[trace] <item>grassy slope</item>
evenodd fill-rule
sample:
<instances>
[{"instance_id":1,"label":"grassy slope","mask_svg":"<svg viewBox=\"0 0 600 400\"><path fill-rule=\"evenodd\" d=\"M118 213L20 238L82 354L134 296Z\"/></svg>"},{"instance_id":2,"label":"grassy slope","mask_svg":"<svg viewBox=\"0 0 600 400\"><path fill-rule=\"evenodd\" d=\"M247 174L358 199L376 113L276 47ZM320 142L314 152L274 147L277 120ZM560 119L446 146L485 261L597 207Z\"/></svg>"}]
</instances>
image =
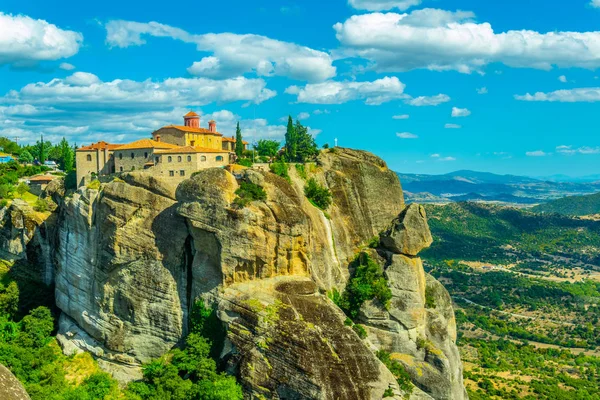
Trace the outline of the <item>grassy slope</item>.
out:
<instances>
[{"instance_id":1,"label":"grassy slope","mask_svg":"<svg viewBox=\"0 0 600 400\"><path fill-rule=\"evenodd\" d=\"M532 210L536 212L555 213L564 215L583 216L585 215L600 214L600 193L590 195L566 197L561 199L555 200L548 203L537 206Z\"/></svg>"}]
</instances>

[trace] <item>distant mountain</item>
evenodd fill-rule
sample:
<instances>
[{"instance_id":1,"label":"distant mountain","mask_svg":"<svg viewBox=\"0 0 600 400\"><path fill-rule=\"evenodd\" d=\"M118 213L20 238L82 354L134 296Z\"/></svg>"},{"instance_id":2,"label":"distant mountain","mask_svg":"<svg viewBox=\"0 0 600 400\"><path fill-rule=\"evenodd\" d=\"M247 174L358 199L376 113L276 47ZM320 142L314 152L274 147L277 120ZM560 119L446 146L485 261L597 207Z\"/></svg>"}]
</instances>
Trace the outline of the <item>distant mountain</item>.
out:
<instances>
[{"instance_id":1,"label":"distant mountain","mask_svg":"<svg viewBox=\"0 0 600 400\"><path fill-rule=\"evenodd\" d=\"M577 196L571 196L556 200L534 207L531 211L549 213L556 213L564 215L576 216L580 216L596 214L600 214L600 193L596 193L591 195Z\"/></svg>"},{"instance_id":2,"label":"distant mountain","mask_svg":"<svg viewBox=\"0 0 600 400\"><path fill-rule=\"evenodd\" d=\"M510 175L501 175L490 173L464 170L441 175L406 174L398 173L404 189L407 193L407 201L421 201L421 199L431 199L431 203L440 202L437 198L441 198L441 202L472 200L495 201L520 204L534 204L573 195L582 195L594 193L600 190L600 182L556 182L548 180L542 180L529 177Z\"/></svg>"},{"instance_id":3,"label":"distant mountain","mask_svg":"<svg viewBox=\"0 0 600 400\"><path fill-rule=\"evenodd\" d=\"M585 176L578 177L574 177L562 174L553 175L542 177L537 177L536 179L554 182L570 182L581 183L600 182L600 174L589 175Z\"/></svg>"}]
</instances>

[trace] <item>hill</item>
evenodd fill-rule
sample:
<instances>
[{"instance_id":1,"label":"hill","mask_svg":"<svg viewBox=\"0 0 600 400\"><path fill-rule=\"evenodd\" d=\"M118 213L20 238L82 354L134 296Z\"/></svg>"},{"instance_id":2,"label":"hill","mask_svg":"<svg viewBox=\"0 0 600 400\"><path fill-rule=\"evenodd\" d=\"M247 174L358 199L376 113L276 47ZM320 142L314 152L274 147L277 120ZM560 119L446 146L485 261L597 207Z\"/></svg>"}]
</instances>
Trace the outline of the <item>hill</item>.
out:
<instances>
[{"instance_id":1,"label":"hill","mask_svg":"<svg viewBox=\"0 0 600 400\"><path fill-rule=\"evenodd\" d=\"M571 196L556 200L534 207L532 210L536 212L551 213L556 213L564 215L581 216L596 214L600 213L600 192L591 195L577 196Z\"/></svg>"}]
</instances>

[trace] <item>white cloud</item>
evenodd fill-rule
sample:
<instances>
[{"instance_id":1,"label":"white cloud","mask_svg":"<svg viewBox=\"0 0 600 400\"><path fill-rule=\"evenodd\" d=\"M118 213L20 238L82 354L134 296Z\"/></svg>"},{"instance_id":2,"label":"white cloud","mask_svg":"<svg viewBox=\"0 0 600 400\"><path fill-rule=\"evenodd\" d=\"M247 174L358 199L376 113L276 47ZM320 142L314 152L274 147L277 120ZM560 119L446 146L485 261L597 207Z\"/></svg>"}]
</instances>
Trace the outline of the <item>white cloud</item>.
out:
<instances>
[{"instance_id":1,"label":"white cloud","mask_svg":"<svg viewBox=\"0 0 600 400\"><path fill-rule=\"evenodd\" d=\"M39 61L54 60L70 57L77 53L83 40L83 36L79 33L62 29L43 20L36 20L27 16L19 15L14 16L0 12L0 65L7 64L18 67L36 65Z\"/></svg>"},{"instance_id":2,"label":"white cloud","mask_svg":"<svg viewBox=\"0 0 600 400\"><path fill-rule=\"evenodd\" d=\"M600 8L600 0L591 0L589 4L590 4L591 7L596 8Z\"/></svg>"},{"instance_id":3,"label":"white cloud","mask_svg":"<svg viewBox=\"0 0 600 400\"><path fill-rule=\"evenodd\" d=\"M75 67L75 66L69 63L64 62L59 65L59 68L63 70L70 71L76 68Z\"/></svg>"},{"instance_id":4,"label":"white cloud","mask_svg":"<svg viewBox=\"0 0 600 400\"><path fill-rule=\"evenodd\" d=\"M369 105L377 105L395 100L404 99L410 97L404 93L405 85L396 77L385 77L371 82L367 81L363 82L348 81L342 82L330 81L314 84L308 84L303 87L293 86L287 88L285 92L289 94L296 95L298 103L325 104L341 104L351 101L360 100Z\"/></svg>"},{"instance_id":5,"label":"white cloud","mask_svg":"<svg viewBox=\"0 0 600 400\"><path fill-rule=\"evenodd\" d=\"M414 6L420 5L422 1L420 0L348 0L348 4L352 7L359 10L378 11L385 11L394 9L398 9L402 11Z\"/></svg>"},{"instance_id":6,"label":"white cloud","mask_svg":"<svg viewBox=\"0 0 600 400\"><path fill-rule=\"evenodd\" d=\"M0 102L16 104L49 105L64 109L96 109L119 108L142 109L158 109L166 107L196 105L203 105L215 102L222 103L240 101L252 102L258 104L275 96L276 92L266 88L266 82L261 79L250 79L242 77L224 80L215 80L204 78L171 78L156 82L150 80L142 81L123 80L117 79L110 82L103 82L93 74L78 72L65 79L54 79L47 83L41 82L29 84L18 91L10 91Z\"/></svg>"},{"instance_id":7,"label":"white cloud","mask_svg":"<svg viewBox=\"0 0 600 400\"><path fill-rule=\"evenodd\" d=\"M332 64L332 59L329 54L292 43L275 40L264 36L249 34L244 35L229 33L212 33L199 35L191 34L181 29L155 22L143 23L119 20L106 23L107 34L106 41L112 47L125 47L145 44L144 36L167 37L196 45L198 51L212 53L212 55L205 57L188 68L188 72L197 76L213 78L229 78L253 72L259 76L282 76L305 81L322 81L336 76L336 69Z\"/></svg>"},{"instance_id":8,"label":"white cloud","mask_svg":"<svg viewBox=\"0 0 600 400\"><path fill-rule=\"evenodd\" d=\"M398 138L405 139L417 139L418 137L419 136L412 133L406 132L399 132L395 134Z\"/></svg>"},{"instance_id":9,"label":"white cloud","mask_svg":"<svg viewBox=\"0 0 600 400\"><path fill-rule=\"evenodd\" d=\"M392 119L397 120L405 120L410 118L411 117L407 114L402 114L404 115L394 115L392 118Z\"/></svg>"},{"instance_id":10,"label":"white cloud","mask_svg":"<svg viewBox=\"0 0 600 400\"><path fill-rule=\"evenodd\" d=\"M567 79L565 75L560 75L562 76L559 76L558 80L563 83L566 83L567 81Z\"/></svg>"},{"instance_id":11,"label":"white cloud","mask_svg":"<svg viewBox=\"0 0 600 400\"><path fill-rule=\"evenodd\" d=\"M585 155L596 154L600 154L600 147L593 147L585 146L577 148L573 148L573 146L560 145L556 147L557 153L565 155L570 155L581 154Z\"/></svg>"},{"instance_id":12,"label":"white cloud","mask_svg":"<svg viewBox=\"0 0 600 400\"><path fill-rule=\"evenodd\" d=\"M473 12L452 12L435 9L420 9L409 14L387 13L375 13L352 16L344 22L335 24L336 36L344 48L339 53L344 57L361 57L371 62L370 68L380 72L400 72L415 69L426 69L439 71L454 70L464 73L483 72L483 68L490 63L499 62L511 67L550 70L553 66L564 67L579 67L593 69L600 67L600 32L554 32L542 33L530 30L515 30L496 33L490 23L477 23Z\"/></svg>"},{"instance_id":13,"label":"white cloud","mask_svg":"<svg viewBox=\"0 0 600 400\"><path fill-rule=\"evenodd\" d=\"M466 117L470 115L471 115L471 111L465 108L463 109L455 107L453 107L452 110L451 116L455 118L460 117Z\"/></svg>"},{"instance_id":14,"label":"white cloud","mask_svg":"<svg viewBox=\"0 0 600 400\"><path fill-rule=\"evenodd\" d=\"M528 93L524 95L515 95L515 99L523 101L533 101L556 102L596 102L600 101L600 87L596 87L594 88L580 88L568 90L559 90L547 93L539 92L532 94Z\"/></svg>"},{"instance_id":15,"label":"white cloud","mask_svg":"<svg viewBox=\"0 0 600 400\"><path fill-rule=\"evenodd\" d=\"M457 124L448 123L444 125L445 129L458 129L462 128L462 126Z\"/></svg>"},{"instance_id":16,"label":"white cloud","mask_svg":"<svg viewBox=\"0 0 600 400\"><path fill-rule=\"evenodd\" d=\"M298 114L297 119L300 120L305 120L309 118L310 117L310 113L306 112L302 112Z\"/></svg>"},{"instance_id":17,"label":"white cloud","mask_svg":"<svg viewBox=\"0 0 600 400\"><path fill-rule=\"evenodd\" d=\"M526 155L530 157L543 157L548 155L547 153L541 150L536 150L538 151L534 151L526 152Z\"/></svg>"},{"instance_id":18,"label":"white cloud","mask_svg":"<svg viewBox=\"0 0 600 400\"><path fill-rule=\"evenodd\" d=\"M452 161L456 161L456 158L450 156L446 156L444 157L438 153L433 153L435 154L431 154L430 157L435 159L438 161L445 162Z\"/></svg>"},{"instance_id":19,"label":"white cloud","mask_svg":"<svg viewBox=\"0 0 600 400\"><path fill-rule=\"evenodd\" d=\"M448 102L452 99L450 97L444 94L440 94L433 96L422 96L406 100L406 103L412 106L422 107L423 106L437 106L444 103Z\"/></svg>"},{"instance_id":20,"label":"white cloud","mask_svg":"<svg viewBox=\"0 0 600 400\"><path fill-rule=\"evenodd\" d=\"M481 95L486 94L488 94L488 90L487 87L481 87L483 88L478 88L476 89L477 93Z\"/></svg>"},{"instance_id":21,"label":"white cloud","mask_svg":"<svg viewBox=\"0 0 600 400\"><path fill-rule=\"evenodd\" d=\"M331 113L330 110L326 109L322 110L318 109L314 111L313 114L318 115L326 114L330 114Z\"/></svg>"}]
</instances>

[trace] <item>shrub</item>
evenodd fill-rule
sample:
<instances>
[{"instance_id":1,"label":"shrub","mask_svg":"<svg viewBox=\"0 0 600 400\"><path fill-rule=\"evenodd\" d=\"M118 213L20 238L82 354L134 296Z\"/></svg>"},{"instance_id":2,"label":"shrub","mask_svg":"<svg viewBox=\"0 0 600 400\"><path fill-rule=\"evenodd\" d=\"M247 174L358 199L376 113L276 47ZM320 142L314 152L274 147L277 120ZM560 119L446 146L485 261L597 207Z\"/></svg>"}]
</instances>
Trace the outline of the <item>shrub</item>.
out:
<instances>
[{"instance_id":1,"label":"shrub","mask_svg":"<svg viewBox=\"0 0 600 400\"><path fill-rule=\"evenodd\" d=\"M34 208L35 211L40 212L47 212L49 207L47 201L44 199L38 198L33 208Z\"/></svg>"},{"instance_id":2,"label":"shrub","mask_svg":"<svg viewBox=\"0 0 600 400\"><path fill-rule=\"evenodd\" d=\"M4 208L8 206L8 201L7 199L3 199L1 200L0 201L0 209Z\"/></svg>"},{"instance_id":3,"label":"shrub","mask_svg":"<svg viewBox=\"0 0 600 400\"><path fill-rule=\"evenodd\" d=\"M311 203L322 210L326 210L330 206L332 202L332 195L330 191L326 188L318 184L314 178L310 178L307 183L304 189L305 195Z\"/></svg>"},{"instance_id":4,"label":"shrub","mask_svg":"<svg viewBox=\"0 0 600 400\"><path fill-rule=\"evenodd\" d=\"M8 184L0 184L0 198L7 199L12 198L12 194L14 190L14 188L12 185Z\"/></svg>"},{"instance_id":5,"label":"shrub","mask_svg":"<svg viewBox=\"0 0 600 400\"><path fill-rule=\"evenodd\" d=\"M427 287L425 296L426 300L425 304L426 308L433 309L437 307L434 296L434 289L430 287Z\"/></svg>"},{"instance_id":6,"label":"shrub","mask_svg":"<svg viewBox=\"0 0 600 400\"><path fill-rule=\"evenodd\" d=\"M247 158L242 158L238 160L237 164L241 165L248 168L252 167L253 163L252 163L251 159Z\"/></svg>"},{"instance_id":7,"label":"shrub","mask_svg":"<svg viewBox=\"0 0 600 400\"><path fill-rule=\"evenodd\" d=\"M264 189L260 186L253 183L244 181L236 191L235 193L238 197L234 200L234 204L241 208L247 206L250 202L255 201L262 201L266 200L266 193Z\"/></svg>"},{"instance_id":8,"label":"shrub","mask_svg":"<svg viewBox=\"0 0 600 400\"><path fill-rule=\"evenodd\" d=\"M395 360L391 359L390 353L383 350L379 350L376 355L380 360L390 371L394 375L401 390L405 392L405 398L408 398L413 391L414 387L411 380L410 376L402 364Z\"/></svg>"},{"instance_id":9,"label":"shrub","mask_svg":"<svg viewBox=\"0 0 600 400\"><path fill-rule=\"evenodd\" d=\"M308 178L305 166L305 164L295 164L295 167L297 172L302 179L306 181Z\"/></svg>"},{"instance_id":10,"label":"shrub","mask_svg":"<svg viewBox=\"0 0 600 400\"><path fill-rule=\"evenodd\" d=\"M392 294L378 264L370 257L365 253L360 253L351 264L350 269L354 268L354 273L347 286L343 294L340 302L340 306L345 313L353 319L357 317L360 309L365 301L376 299L387 308Z\"/></svg>"},{"instance_id":11,"label":"shrub","mask_svg":"<svg viewBox=\"0 0 600 400\"><path fill-rule=\"evenodd\" d=\"M289 183L290 179L289 174L288 175L288 170L289 166L282 160L280 160L276 162L271 164L270 167L271 172L279 176L285 178Z\"/></svg>"},{"instance_id":12,"label":"shrub","mask_svg":"<svg viewBox=\"0 0 600 400\"><path fill-rule=\"evenodd\" d=\"M89 188L87 189L100 190L101 186L100 180L94 179L85 187Z\"/></svg>"},{"instance_id":13,"label":"shrub","mask_svg":"<svg viewBox=\"0 0 600 400\"><path fill-rule=\"evenodd\" d=\"M21 197L30 190L30 188L26 183L22 182L17 186L17 188L16 190L20 197Z\"/></svg>"},{"instance_id":14,"label":"shrub","mask_svg":"<svg viewBox=\"0 0 600 400\"><path fill-rule=\"evenodd\" d=\"M356 324L352 326L352 328L358 336L362 339L366 339L367 337L368 336L366 331L363 326L359 324Z\"/></svg>"}]
</instances>

